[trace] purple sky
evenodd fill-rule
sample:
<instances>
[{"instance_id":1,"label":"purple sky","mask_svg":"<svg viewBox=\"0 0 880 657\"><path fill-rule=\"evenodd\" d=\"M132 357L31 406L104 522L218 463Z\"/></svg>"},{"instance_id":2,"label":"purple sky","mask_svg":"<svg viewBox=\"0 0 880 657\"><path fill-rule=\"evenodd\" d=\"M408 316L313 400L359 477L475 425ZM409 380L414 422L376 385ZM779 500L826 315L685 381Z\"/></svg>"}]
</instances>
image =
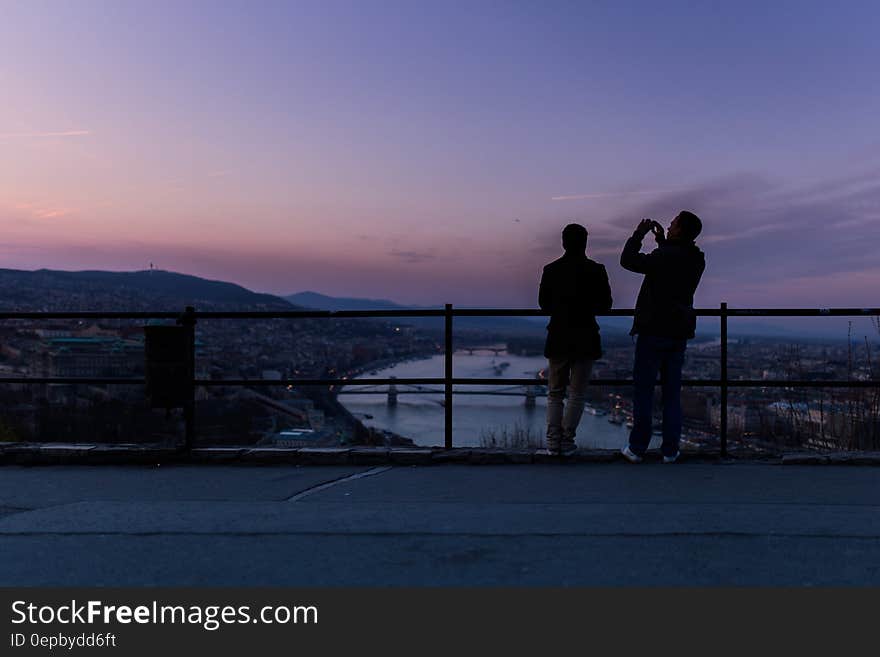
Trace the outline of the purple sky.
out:
<instances>
[{"instance_id":1,"label":"purple sky","mask_svg":"<svg viewBox=\"0 0 880 657\"><path fill-rule=\"evenodd\" d=\"M618 266L619 248L640 218L649 216L667 223L683 207L702 216L708 267L696 302L701 305L879 306L880 164L879 3L747 2L465 3L387 2L317 3L53 2L5 2L0 30L0 218L5 232L0 267L133 270L157 267L242 283L255 290L282 293L311 289L328 294L392 298L400 302L534 306L541 266L560 253L559 232L571 220L589 226L591 255L608 266L617 306L632 306L639 279Z\"/></svg>"}]
</instances>

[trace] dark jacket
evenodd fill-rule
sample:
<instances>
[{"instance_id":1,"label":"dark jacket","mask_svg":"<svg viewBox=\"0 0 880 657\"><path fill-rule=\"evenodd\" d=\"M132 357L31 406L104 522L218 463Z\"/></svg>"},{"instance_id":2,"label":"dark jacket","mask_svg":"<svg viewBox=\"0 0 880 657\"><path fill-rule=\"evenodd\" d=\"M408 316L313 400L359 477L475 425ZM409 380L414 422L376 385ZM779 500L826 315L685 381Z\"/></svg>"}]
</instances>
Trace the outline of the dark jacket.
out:
<instances>
[{"instance_id":1,"label":"dark jacket","mask_svg":"<svg viewBox=\"0 0 880 657\"><path fill-rule=\"evenodd\" d=\"M693 308L693 297L705 268L705 258L703 253L693 242L666 241L648 254L640 253L643 237L636 233L627 240L620 258L620 265L629 271L645 274L637 299L631 335L642 334L681 339L693 338L695 334L696 318Z\"/></svg>"},{"instance_id":2,"label":"dark jacket","mask_svg":"<svg viewBox=\"0 0 880 657\"><path fill-rule=\"evenodd\" d=\"M588 258L583 253L573 254L567 253L544 267L539 290L539 307L550 314L550 320L547 326L548 332L544 353L547 358L571 357L597 359L602 355L599 327L594 314L608 311L613 303L606 270L604 266Z\"/></svg>"}]
</instances>

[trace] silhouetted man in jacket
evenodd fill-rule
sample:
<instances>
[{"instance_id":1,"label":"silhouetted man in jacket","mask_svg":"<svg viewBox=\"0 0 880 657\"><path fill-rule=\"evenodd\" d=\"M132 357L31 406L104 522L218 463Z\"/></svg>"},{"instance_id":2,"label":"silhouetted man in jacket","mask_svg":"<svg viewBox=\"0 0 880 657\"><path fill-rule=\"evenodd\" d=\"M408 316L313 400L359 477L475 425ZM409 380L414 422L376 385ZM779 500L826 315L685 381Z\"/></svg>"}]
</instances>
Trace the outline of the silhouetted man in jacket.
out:
<instances>
[{"instance_id":1,"label":"silhouetted man in jacket","mask_svg":"<svg viewBox=\"0 0 880 657\"><path fill-rule=\"evenodd\" d=\"M544 267L539 290L539 307L550 314L544 354L548 359L547 448L551 453L568 455L576 450L575 434L584 409L584 394L592 371L593 362L602 356L599 328L594 315L610 310L612 303L611 292L605 267L585 255L588 233L580 224L568 224L561 233L565 254Z\"/></svg>"},{"instance_id":2,"label":"silhouetted man in jacket","mask_svg":"<svg viewBox=\"0 0 880 657\"><path fill-rule=\"evenodd\" d=\"M681 430L681 405L680 400L681 374L687 340L694 337L696 322L693 306L693 297L705 267L704 253L693 243L703 228L700 219L693 213L682 210L672 222L666 235L659 223L648 219L641 221L634 233L626 242L620 260L621 267L645 275L638 295L631 335L637 335L634 369L633 425L627 446L620 451L630 462L640 462L648 447L652 431L652 411L654 387L658 372L661 376L663 406L661 450L664 462L671 463L678 459ZM640 253L642 241L648 232L653 232L658 245L649 255Z\"/></svg>"}]
</instances>

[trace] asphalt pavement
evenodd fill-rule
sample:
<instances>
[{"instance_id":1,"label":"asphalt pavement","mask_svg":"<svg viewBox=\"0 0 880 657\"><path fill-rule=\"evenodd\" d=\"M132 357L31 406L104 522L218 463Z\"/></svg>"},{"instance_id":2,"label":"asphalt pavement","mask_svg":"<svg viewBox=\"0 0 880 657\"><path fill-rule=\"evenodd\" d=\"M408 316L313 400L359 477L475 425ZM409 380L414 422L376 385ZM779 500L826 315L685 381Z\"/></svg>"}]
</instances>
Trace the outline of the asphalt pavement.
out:
<instances>
[{"instance_id":1,"label":"asphalt pavement","mask_svg":"<svg viewBox=\"0 0 880 657\"><path fill-rule=\"evenodd\" d=\"M501 465L363 466L270 466L216 465L0 467L0 586L657 586L771 585L778 586L880 585L880 467L803 466L739 463L626 464L622 463Z\"/></svg>"}]
</instances>

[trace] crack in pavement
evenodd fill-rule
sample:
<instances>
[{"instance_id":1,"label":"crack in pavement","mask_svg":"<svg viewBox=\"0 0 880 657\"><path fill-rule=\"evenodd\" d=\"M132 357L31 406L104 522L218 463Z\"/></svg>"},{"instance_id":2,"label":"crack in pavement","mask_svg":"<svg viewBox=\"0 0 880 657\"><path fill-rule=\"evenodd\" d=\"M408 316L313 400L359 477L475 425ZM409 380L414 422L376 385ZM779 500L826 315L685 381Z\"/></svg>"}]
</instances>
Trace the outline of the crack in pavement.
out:
<instances>
[{"instance_id":1,"label":"crack in pavement","mask_svg":"<svg viewBox=\"0 0 880 657\"><path fill-rule=\"evenodd\" d=\"M378 466L365 471L360 472L345 476L309 487L287 498L286 502L296 502L311 494L351 481L384 473L392 469L392 466Z\"/></svg>"}]
</instances>

